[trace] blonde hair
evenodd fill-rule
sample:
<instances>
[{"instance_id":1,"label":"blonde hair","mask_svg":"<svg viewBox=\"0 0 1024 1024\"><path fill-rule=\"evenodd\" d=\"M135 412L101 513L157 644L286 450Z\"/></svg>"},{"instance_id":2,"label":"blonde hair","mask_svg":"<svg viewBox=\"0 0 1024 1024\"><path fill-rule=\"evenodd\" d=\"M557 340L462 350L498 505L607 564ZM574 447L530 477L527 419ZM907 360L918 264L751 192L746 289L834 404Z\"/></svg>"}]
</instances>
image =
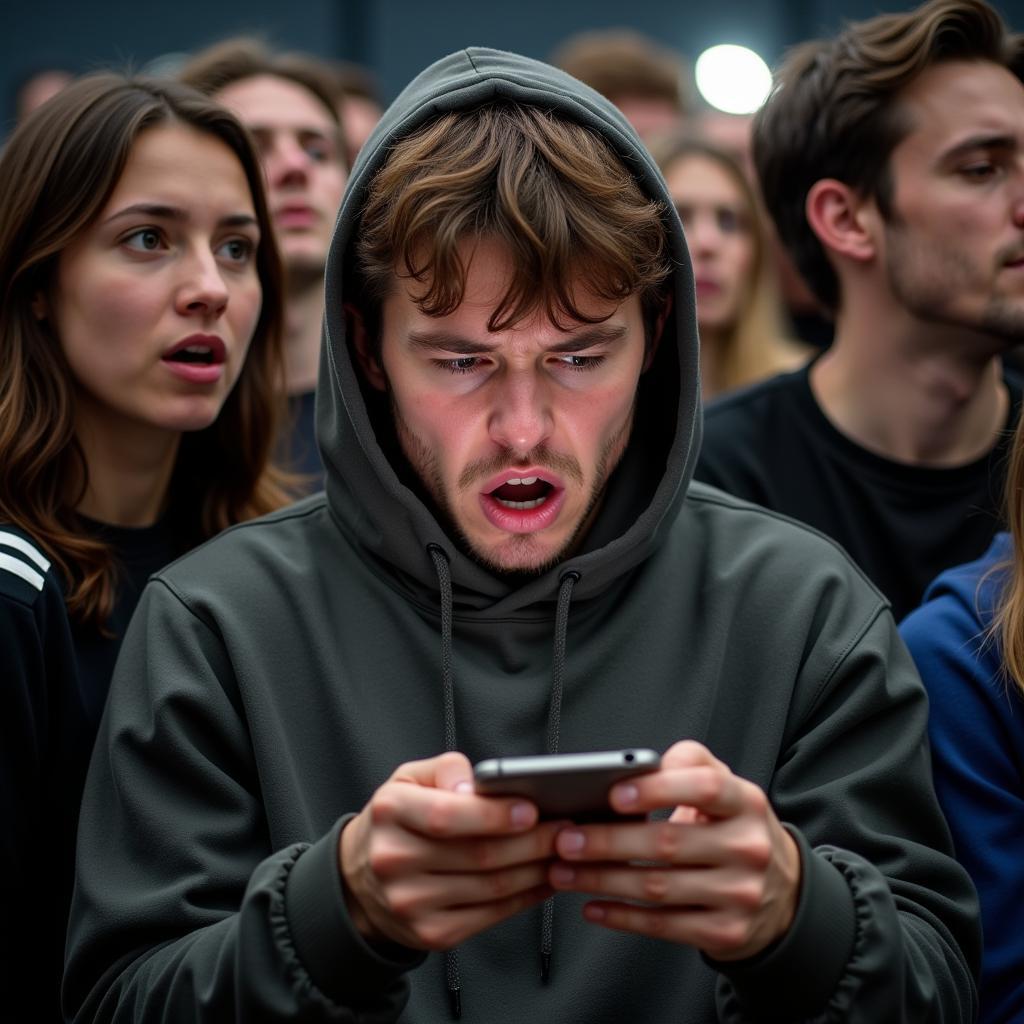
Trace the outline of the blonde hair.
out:
<instances>
[{"instance_id":1,"label":"blonde hair","mask_svg":"<svg viewBox=\"0 0 1024 1024\"><path fill-rule=\"evenodd\" d=\"M704 158L720 166L739 188L746 206L754 248L754 254L749 279L735 322L725 335L719 356L716 392L732 391L794 367L810 352L790 338L771 252L768 224L759 199L739 164L730 153L707 140L687 135L678 135L662 140L652 148L652 153L666 177L671 166L690 158Z\"/></svg>"},{"instance_id":2,"label":"blonde hair","mask_svg":"<svg viewBox=\"0 0 1024 1024\"><path fill-rule=\"evenodd\" d=\"M1010 560L994 567L985 579L995 573L1006 576L988 635L999 643L1005 675L1024 695L1024 417L1018 421L1009 457L1006 488L1006 513L1012 540L1013 553Z\"/></svg>"}]
</instances>

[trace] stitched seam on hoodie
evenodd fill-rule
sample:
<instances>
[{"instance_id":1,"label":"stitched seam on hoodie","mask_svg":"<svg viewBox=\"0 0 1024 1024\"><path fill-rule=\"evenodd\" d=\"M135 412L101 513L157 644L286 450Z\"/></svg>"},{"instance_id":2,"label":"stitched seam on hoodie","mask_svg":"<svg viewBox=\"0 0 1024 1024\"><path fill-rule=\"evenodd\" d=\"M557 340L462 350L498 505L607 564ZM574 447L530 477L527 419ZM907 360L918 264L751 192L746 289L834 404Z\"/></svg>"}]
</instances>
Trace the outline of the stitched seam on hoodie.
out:
<instances>
[{"instance_id":1,"label":"stitched seam on hoodie","mask_svg":"<svg viewBox=\"0 0 1024 1024\"><path fill-rule=\"evenodd\" d=\"M844 648L836 657L817 688L810 702L807 713L811 715L837 672L843 663L883 613L887 610L886 605L874 609L860 628L853 633Z\"/></svg>"}]
</instances>

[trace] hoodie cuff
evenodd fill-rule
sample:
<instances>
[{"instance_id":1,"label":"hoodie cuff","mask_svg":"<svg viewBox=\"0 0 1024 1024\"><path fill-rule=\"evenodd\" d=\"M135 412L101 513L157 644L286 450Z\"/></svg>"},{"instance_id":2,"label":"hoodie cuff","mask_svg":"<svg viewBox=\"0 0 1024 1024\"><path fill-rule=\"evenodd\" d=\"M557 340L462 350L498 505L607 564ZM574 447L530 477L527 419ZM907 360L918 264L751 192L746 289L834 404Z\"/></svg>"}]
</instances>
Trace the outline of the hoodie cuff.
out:
<instances>
[{"instance_id":1,"label":"hoodie cuff","mask_svg":"<svg viewBox=\"0 0 1024 1024\"><path fill-rule=\"evenodd\" d=\"M339 1004L350 1005L377 1001L402 980L404 975L426 959L427 954L395 944L370 946L355 927L348 913L338 858L338 846L341 830L354 815L346 815L337 822L330 832L304 851L295 862L289 874L285 891L285 912L295 949L315 985L327 996Z\"/></svg>"},{"instance_id":2,"label":"hoodie cuff","mask_svg":"<svg viewBox=\"0 0 1024 1024\"><path fill-rule=\"evenodd\" d=\"M803 1019L824 1010L843 976L854 950L857 926L853 893L841 871L824 857L815 853L798 829L785 825L797 844L801 859L801 885L796 912L789 930L781 939L756 956L743 961L725 962L704 957L710 965L728 980L740 1002L746 1009L771 1006L780 1019Z\"/></svg>"}]
</instances>

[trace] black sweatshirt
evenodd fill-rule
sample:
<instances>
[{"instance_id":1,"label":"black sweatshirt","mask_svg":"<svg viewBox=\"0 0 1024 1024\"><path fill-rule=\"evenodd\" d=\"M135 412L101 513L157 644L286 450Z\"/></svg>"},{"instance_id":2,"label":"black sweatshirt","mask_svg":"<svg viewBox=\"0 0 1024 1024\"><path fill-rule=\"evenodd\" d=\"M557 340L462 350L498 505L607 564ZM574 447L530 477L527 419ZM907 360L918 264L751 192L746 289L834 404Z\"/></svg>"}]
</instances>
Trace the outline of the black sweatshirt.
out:
<instances>
[{"instance_id":1,"label":"black sweatshirt","mask_svg":"<svg viewBox=\"0 0 1024 1024\"><path fill-rule=\"evenodd\" d=\"M59 1021L59 990L73 871L74 839L86 769L120 644L147 577L179 553L165 525L142 529L115 528L92 523L88 528L111 545L121 567L115 606L106 632L70 622L66 609L63 582L31 536L12 526L0 524L0 813L3 826L0 850L0 905L4 921L0 933L0 1002L5 1020Z\"/></svg>"},{"instance_id":2,"label":"black sweatshirt","mask_svg":"<svg viewBox=\"0 0 1024 1024\"><path fill-rule=\"evenodd\" d=\"M867 450L840 432L821 411L810 387L808 367L769 380L713 402L705 412L704 437L695 478L804 522L836 540L890 600L897 622L919 605L926 587L943 570L978 558L988 547L1000 526L1009 443L1021 408L1021 384L1011 373L1005 376L1011 402L1005 427L996 445L987 455L962 466L946 468L903 464Z\"/></svg>"}]
</instances>

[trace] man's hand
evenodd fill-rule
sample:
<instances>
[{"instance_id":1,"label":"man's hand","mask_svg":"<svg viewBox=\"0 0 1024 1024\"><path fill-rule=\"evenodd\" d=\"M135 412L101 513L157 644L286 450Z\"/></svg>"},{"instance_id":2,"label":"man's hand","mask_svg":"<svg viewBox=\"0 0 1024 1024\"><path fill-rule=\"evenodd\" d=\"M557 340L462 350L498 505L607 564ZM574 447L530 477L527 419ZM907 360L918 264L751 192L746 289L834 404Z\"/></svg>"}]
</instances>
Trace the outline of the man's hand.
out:
<instances>
[{"instance_id":1,"label":"man's hand","mask_svg":"<svg viewBox=\"0 0 1024 1024\"><path fill-rule=\"evenodd\" d=\"M674 744L663 757L660 770L612 787L611 804L619 812L637 814L671 806L676 808L668 821L569 827L558 835L555 848L562 859L550 866L550 878L555 889L579 891L605 898L584 907L585 918L608 927L690 945L719 960L739 960L755 955L786 933L794 917L800 881L800 858L796 843L781 825L761 788L734 775L702 745L689 741Z\"/></svg>"},{"instance_id":2,"label":"man's hand","mask_svg":"<svg viewBox=\"0 0 1024 1024\"><path fill-rule=\"evenodd\" d=\"M431 759L402 765L374 794L365 808L342 830L338 856L350 913L361 934L371 941L385 939L416 949L446 950L551 895L547 879L548 864L554 855L554 837L565 822L538 824L535 805L516 798L480 797L473 792L471 764L463 754L447 753Z\"/></svg>"}]
</instances>

